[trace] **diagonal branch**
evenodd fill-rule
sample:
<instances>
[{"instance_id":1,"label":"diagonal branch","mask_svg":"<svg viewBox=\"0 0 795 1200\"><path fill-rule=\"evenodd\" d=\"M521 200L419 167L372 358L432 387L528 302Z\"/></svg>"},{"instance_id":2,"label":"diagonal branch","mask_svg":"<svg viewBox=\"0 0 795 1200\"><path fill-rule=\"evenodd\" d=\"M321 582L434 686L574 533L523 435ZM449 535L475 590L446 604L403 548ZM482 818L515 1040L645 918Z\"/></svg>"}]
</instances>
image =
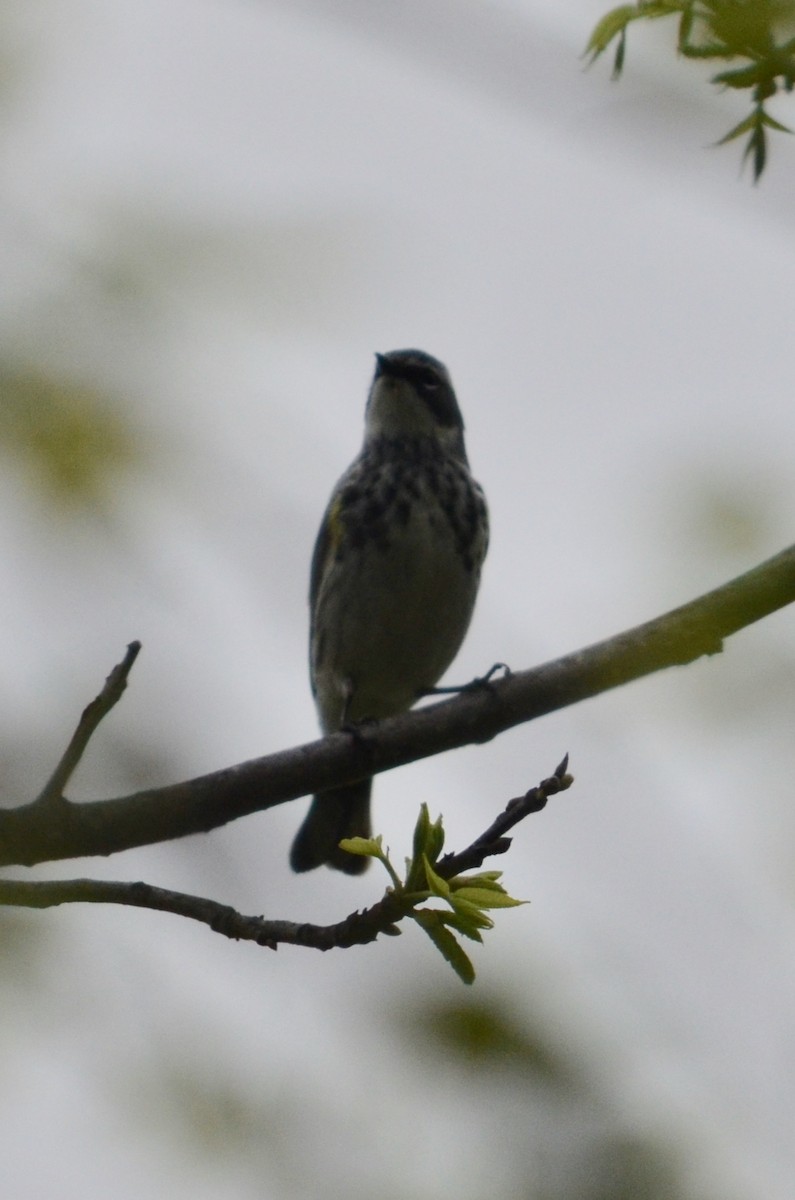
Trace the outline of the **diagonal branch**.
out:
<instances>
[{"instance_id":1,"label":"diagonal branch","mask_svg":"<svg viewBox=\"0 0 795 1200\"><path fill-rule=\"evenodd\" d=\"M0 906L47 908L69 903L119 904L170 913L204 923L212 930L234 940L245 940L275 950L281 943L325 950L368 944L382 934L393 936L400 933L397 922L410 915L418 902L416 898L401 897L390 888L380 901L366 909L352 913L340 922L325 926L243 915L231 907L210 899L136 882L73 879L35 882L0 880ZM569 788L574 780L566 772L568 755L553 774L521 797L511 800L492 825L461 853L445 855L435 868L437 874L448 880L472 867L481 865L486 858L506 851L511 843L504 833L530 814L541 811L549 797Z\"/></svg>"},{"instance_id":2,"label":"diagonal branch","mask_svg":"<svg viewBox=\"0 0 795 1200\"><path fill-rule=\"evenodd\" d=\"M32 804L0 812L0 865L22 864L109 853L209 830L246 815L337 784L345 783L467 744L485 742L510 728L670 666L688 663L703 655L720 652L724 638L795 601L795 549L794 545L749 572L664 615L611 638L538 667L519 672L451 699L362 729L355 739L341 733L263 758L244 763L196 779L119 798L89 803Z\"/></svg>"}]
</instances>

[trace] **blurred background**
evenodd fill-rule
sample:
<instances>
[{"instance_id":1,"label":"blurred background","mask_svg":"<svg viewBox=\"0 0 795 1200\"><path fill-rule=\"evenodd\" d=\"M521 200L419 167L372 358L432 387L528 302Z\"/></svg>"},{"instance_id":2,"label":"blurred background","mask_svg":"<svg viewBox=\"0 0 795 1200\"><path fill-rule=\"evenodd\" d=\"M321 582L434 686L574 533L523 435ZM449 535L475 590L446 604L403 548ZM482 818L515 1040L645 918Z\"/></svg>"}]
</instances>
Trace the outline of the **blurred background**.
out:
<instances>
[{"instance_id":1,"label":"blurred background","mask_svg":"<svg viewBox=\"0 0 795 1200\"><path fill-rule=\"evenodd\" d=\"M86 801L190 777L314 738L317 728L306 675L306 597L311 546L330 487L357 451L374 352L418 345L449 364L465 416L471 462L490 499L493 539L474 625L449 677L462 682L499 660L524 669L648 619L747 569L792 541L794 405L790 396L795 152L782 134L759 187L740 174L740 146L711 147L746 111L745 98L711 91L699 66L675 61L673 23L632 32L625 80L612 85L607 61L586 73L579 55L606 0L394 0L136 0L5 0L0 9L0 489L1 803L25 803L43 786L86 704L133 637L144 643L124 699L100 728L68 794ZM375 823L400 863L421 801L444 815L449 845L459 848L569 752L577 786L520 827L504 867L507 889L533 904L504 913L474 955L478 981L466 990L418 931L345 953L240 946L169 915L106 907L1 912L0 1177L14 1200L85 1197L463 1200L789 1200L794 1167L794 612L786 610L729 640L723 655L649 679L476 746L378 778ZM386 877L290 876L286 853L306 805L300 800L207 835L101 860L43 866L15 878L141 878L273 917L331 922L379 897Z\"/></svg>"}]
</instances>

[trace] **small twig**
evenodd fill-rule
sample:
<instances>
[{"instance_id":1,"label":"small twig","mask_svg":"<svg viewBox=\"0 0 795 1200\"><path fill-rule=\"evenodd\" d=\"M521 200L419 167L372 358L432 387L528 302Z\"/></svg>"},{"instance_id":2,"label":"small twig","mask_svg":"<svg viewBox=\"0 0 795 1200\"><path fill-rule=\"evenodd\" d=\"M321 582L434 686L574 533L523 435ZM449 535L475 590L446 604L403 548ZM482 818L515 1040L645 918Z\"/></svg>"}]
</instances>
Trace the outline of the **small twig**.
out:
<instances>
[{"instance_id":1,"label":"small twig","mask_svg":"<svg viewBox=\"0 0 795 1200\"><path fill-rule=\"evenodd\" d=\"M133 641L128 646L123 660L115 666L107 677L100 693L84 709L76 729L62 757L49 780L37 799L37 804L50 804L63 798L64 789L79 763L91 737L101 721L117 703L125 690L129 673L141 648L140 641Z\"/></svg>"},{"instance_id":2,"label":"small twig","mask_svg":"<svg viewBox=\"0 0 795 1200\"><path fill-rule=\"evenodd\" d=\"M210 929L231 939L249 941L274 950L282 943L324 950L368 944L381 935L393 936L400 933L397 922L408 916L413 906L390 890L375 904L364 910L353 912L340 922L326 926L243 915L229 906L210 899L161 888L142 882L107 881L86 879L35 882L0 880L0 905L34 908L47 908L66 903L106 903L145 908L174 914L206 924ZM461 853L445 855L436 866L437 873L448 879L474 866L479 866L489 856L506 852L511 843L504 833L531 813L540 811L550 796L571 786L572 777L566 774L567 755L554 774L521 797L513 799L492 825Z\"/></svg>"},{"instance_id":3,"label":"small twig","mask_svg":"<svg viewBox=\"0 0 795 1200\"><path fill-rule=\"evenodd\" d=\"M505 809L485 832L463 851L456 854L450 853L444 856L436 866L437 873L448 879L464 871L481 866L485 858L504 853L510 848L512 839L505 836L508 831L530 814L541 811L545 806L549 797L569 788L575 780L567 773L568 757L567 753L552 775L520 797L511 798Z\"/></svg>"},{"instance_id":4,"label":"small twig","mask_svg":"<svg viewBox=\"0 0 795 1200\"><path fill-rule=\"evenodd\" d=\"M354 912L340 922L326 926L243 915L230 906L211 899L157 887L144 882L108 881L87 879L37 882L0 880L0 905L42 909L70 903L114 904L143 908L170 913L206 924L213 931L234 940L252 941L261 946L275 950L279 944L290 944L325 950L372 942L381 934L396 934L400 932L394 922L405 914L390 894L367 910Z\"/></svg>"}]
</instances>

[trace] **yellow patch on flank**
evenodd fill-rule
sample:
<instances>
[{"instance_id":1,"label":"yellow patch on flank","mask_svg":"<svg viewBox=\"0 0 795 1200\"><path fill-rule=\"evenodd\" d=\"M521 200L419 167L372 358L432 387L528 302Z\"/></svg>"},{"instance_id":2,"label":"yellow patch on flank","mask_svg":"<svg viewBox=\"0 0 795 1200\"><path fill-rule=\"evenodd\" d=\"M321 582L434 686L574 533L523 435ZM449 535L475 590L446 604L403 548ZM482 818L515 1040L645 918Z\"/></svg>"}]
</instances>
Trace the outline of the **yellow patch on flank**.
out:
<instances>
[{"instance_id":1,"label":"yellow patch on flank","mask_svg":"<svg viewBox=\"0 0 795 1200\"><path fill-rule=\"evenodd\" d=\"M336 551L342 540L344 533L344 526L341 518L342 500L342 496L339 494L329 511L327 524L330 546L332 553Z\"/></svg>"}]
</instances>

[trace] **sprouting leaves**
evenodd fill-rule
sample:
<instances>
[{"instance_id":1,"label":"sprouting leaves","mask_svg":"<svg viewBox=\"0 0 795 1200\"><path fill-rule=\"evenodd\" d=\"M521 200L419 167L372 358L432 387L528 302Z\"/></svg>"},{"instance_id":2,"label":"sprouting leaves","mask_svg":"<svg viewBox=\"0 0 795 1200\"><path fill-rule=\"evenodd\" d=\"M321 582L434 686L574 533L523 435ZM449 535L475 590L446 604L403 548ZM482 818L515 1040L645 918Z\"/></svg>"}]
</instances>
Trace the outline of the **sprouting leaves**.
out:
<instances>
[{"instance_id":1,"label":"sprouting leaves","mask_svg":"<svg viewBox=\"0 0 795 1200\"><path fill-rule=\"evenodd\" d=\"M723 145L747 133L748 137L743 156L744 160L751 157L753 162L754 179L757 180L761 175L766 164L767 154L767 140L766 129L772 129L781 132L793 132L789 128L772 118L760 103L753 109L751 114L726 134L717 144Z\"/></svg>"},{"instance_id":2,"label":"sprouting leaves","mask_svg":"<svg viewBox=\"0 0 795 1200\"><path fill-rule=\"evenodd\" d=\"M482 932L493 927L493 921L486 910L513 907L525 903L509 896L500 882L501 872L490 870L448 878L437 869L444 842L444 834L441 818L431 822L427 806L423 804L415 827L412 858L406 862L405 880L401 880L383 847L381 837L347 839L340 845L349 852L375 857L382 863L392 879L392 895L405 911L426 933L445 959L465 983L472 983L475 977L474 967L459 940L459 936L477 942L482 942Z\"/></svg>"},{"instance_id":3,"label":"sprouting leaves","mask_svg":"<svg viewBox=\"0 0 795 1200\"><path fill-rule=\"evenodd\" d=\"M618 6L609 12L598 22L589 39L585 52L591 64L615 42L613 78L620 77L625 61L627 32L631 22L678 15L677 50L683 57L701 60L720 59L737 65L713 75L711 82L720 87L748 91L753 105L751 113L716 144L722 145L739 137L747 137L743 159L751 159L754 181L758 181L767 163L768 130L788 133L793 131L772 117L765 105L781 91L791 92L795 83L795 0L638 0L635 4Z\"/></svg>"},{"instance_id":4,"label":"sprouting leaves","mask_svg":"<svg viewBox=\"0 0 795 1200\"><path fill-rule=\"evenodd\" d=\"M623 70L628 26L634 21L641 19L649 20L667 16L682 10L682 4L665 0L640 0L639 3L620 6L610 11L598 22L589 39L585 52L592 64L607 48L614 39L618 39L614 62L613 78L618 80Z\"/></svg>"}]
</instances>

